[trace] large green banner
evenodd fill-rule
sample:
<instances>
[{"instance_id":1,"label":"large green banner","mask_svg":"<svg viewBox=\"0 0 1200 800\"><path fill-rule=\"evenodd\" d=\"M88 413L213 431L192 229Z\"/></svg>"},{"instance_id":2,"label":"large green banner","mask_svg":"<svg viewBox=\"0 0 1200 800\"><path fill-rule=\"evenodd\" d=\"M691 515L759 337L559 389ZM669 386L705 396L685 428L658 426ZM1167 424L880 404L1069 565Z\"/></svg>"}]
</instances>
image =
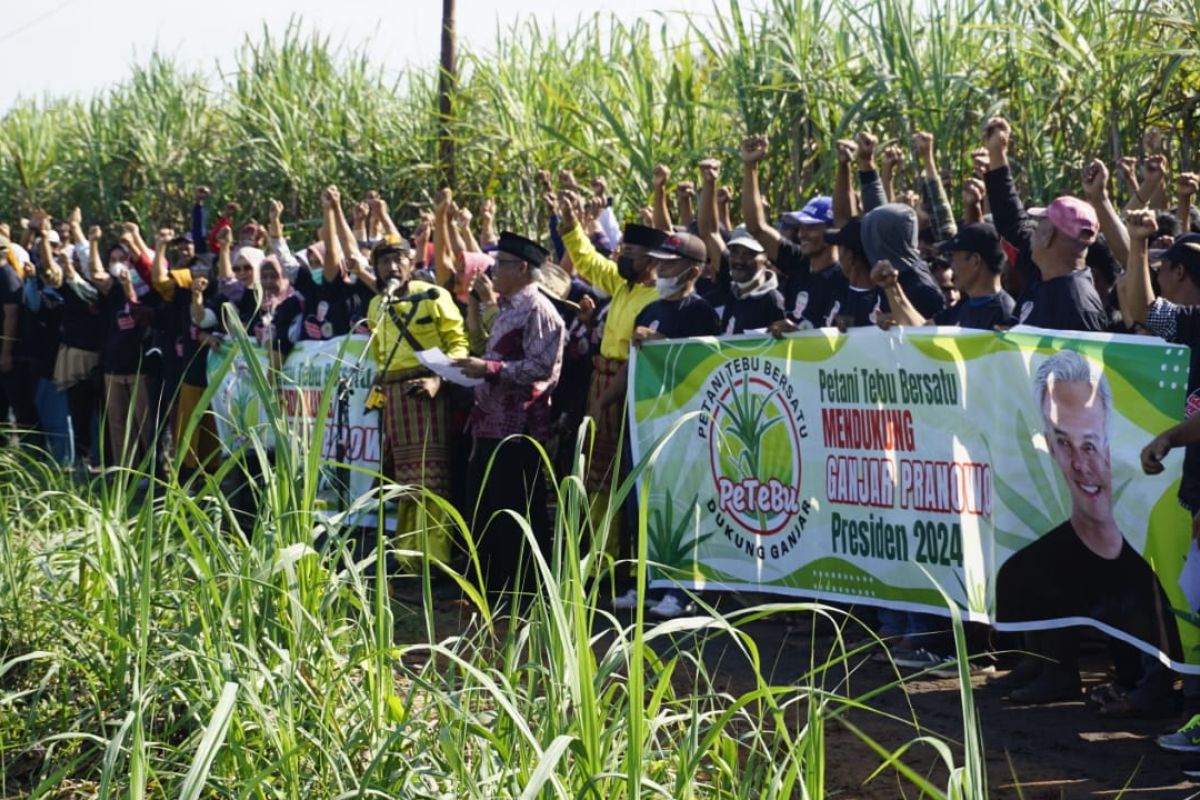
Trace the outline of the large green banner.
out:
<instances>
[{"instance_id":1,"label":"large green banner","mask_svg":"<svg viewBox=\"0 0 1200 800\"><path fill-rule=\"evenodd\" d=\"M658 587L678 583L698 589L746 589L947 614L943 590L968 618L1016 630L1087 624L1121 638L1185 671L1200 673L1200 630L1197 626L1200 564L1188 564L1191 519L1175 500L1183 453L1173 451L1161 476L1143 475L1138 454L1151 438L1181 419L1190 352L1150 338L1031 330L1001 333L935 328L806 331L781 340L754 336L650 342L634 354L628 404L635 462L662 444L649 475L648 552Z\"/></svg>"}]
</instances>

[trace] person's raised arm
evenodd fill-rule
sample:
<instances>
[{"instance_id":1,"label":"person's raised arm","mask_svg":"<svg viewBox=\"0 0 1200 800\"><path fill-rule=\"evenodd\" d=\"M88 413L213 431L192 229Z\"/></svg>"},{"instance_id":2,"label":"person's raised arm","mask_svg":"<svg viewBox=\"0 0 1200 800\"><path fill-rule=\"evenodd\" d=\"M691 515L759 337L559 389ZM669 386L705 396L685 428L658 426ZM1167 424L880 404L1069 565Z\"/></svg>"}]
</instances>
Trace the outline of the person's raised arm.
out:
<instances>
[{"instance_id":1,"label":"person's raised arm","mask_svg":"<svg viewBox=\"0 0 1200 800\"><path fill-rule=\"evenodd\" d=\"M722 229L729 231L733 230L735 226L732 220L731 211L733 199L731 187L727 186L720 186L716 193L718 208L718 217L719 223Z\"/></svg>"},{"instance_id":2,"label":"person's raised arm","mask_svg":"<svg viewBox=\"0 0 1200 800\"><path fill-rule=\"evenodd\" d=\"M925 206L929 211L934 233L935 241L944 241L956 235L957 227L936 161L934 136L927 132L919 132L913 135L913 144L921 163L922 174L918 181L918 187Z\"/></svg>"},{"instance_id":3,"label":"person's raised arm","mask_svg":"<svg viewBox=\"0 0 1200 800\"><path fill-rule=\"evenodd\" d=\"M878 137L868 132L862 131L856 137L860 192L862 196L864 214L888 202L875 163L874 157L878 142Z\"/></svg>"},{"instance_id":4,"label":"person's raised arm","mask_svg":"<svg viewBox=\"0 0 1200 800\"><path fill-rule=\"evenodd\" d=\"M592 285L611 295L619 291L626 283L614 262L598 253L583 229L580 221L583 201L574 191L564 190L558 194L558 212L561 218L558 228L567 254L578 273Z\"/></svg>"},{"instance_id":5,"label":"person's raised arm","mask_svg":"<svg viewBox=\"0 0 1200 800\"><path fill-rule=\"evenodd\" d=\"M1140 209L1127 212L1126 220L1129 242L1128 261L1123 291L1119 293L1123 320L1130 325L1144 322L1149 308L1156 298L1151 279L1149 263L1148 243L1157 233L1157 221L1155 213L1149 210Z\"/></svg>"},{"instance_id":6,"label":"person's raised arm","mask_svg":"<svg viewBox=\"0 0 1200 800\"><path fill-rule=\"evenodd\" d=\"M856 215L856 206L851 177L851 164L856 154L857 146L852 140L839 140L836 144L837 164L835 176L835 185L832 203L835 227L840 228Z\"/></svg>"},{"instance_id":7,"label":"person's raised arm","mask_svg":"<svg viewBox=\"0 0 1200 800\"><path fill-rule=\"evenodd\" d=\"M1140 186L1137 171L1138 160L1135 157L1129 156L1119 158L1116 164L1115 171L1124 185L1130 201L1133 201L1139 190Z\"/></svg>"},{"instance_id":8,"label":"person's raised arm","mask_svg":"<svg viewBox=\"0 0 1200 800\"><path fill-rule=\"evenodd\" d=\"M191 213L191 230L196 254L204 254L208 252L208 242L207 219L205 202L212 192L207 186L197 186L194 192L194 201Z\"/></svg>"},{"instance_id":9,"label":"person's raised arm","mask_svg":"<svg viewBox=\"0 0 1200 800\"><path fill-rule=\"evenodd\" d=\"M1099 220L1100 230L1118 262L1127 263L1129 259L1129 242L1127 230L1111 202L1108 192L1109 173L1103 162L1098 159L1094 160L1083 169L1082 180L1085 196L1096 211Z\"/></svg>"},{"instance_id":10,"label":"person's raised arm","mask_svg":"<svg viewBox=\"0 0 1200 800\"><path fill-rule=\"evenodd\" d=\"M777 229L770 225L765 214L758 176L759 164L766 158L770 142L765 135L752 135L743 140L740 151L743 169L742 194L741 198L743 218L748 232L759 242L772 262L777 262L781 237ZM701 201L701 225L704 225L709 203L715 224L717 210L715 194L716 186L714 181L711 201L707 175L705 175ZM716 172L719 178L719 161ZM701 162L702 172L706 162Z\"/></svg>"},{"instance_id":11,"label":"person's raised arm","mask_svg":"<svg viewBox=\"0 0 1200 800\"><path fill-rule=\"evenodd\" d=\"M1192 232L1192 218L1193 198L1200 189L1200 176L1195 173L1181 173L1178 177L1176 183L1176 191L1177 201L1176 214L1179 224L1180 234L1185 235Z\"/></svg>"},{"instance_id":12,"label":"person's raised arm","mask_svg":"<svg viewBox=\"0 0 1200 800\"><path fill-rule=\"evenodd\" d=\"M894 323L904 326L918 326L927 324L926 318L912 304L899 282L899 273L890 261L884 260L876 263L871 270L870 277L873 283L881 289L887 298Z\"/></svg>"},{"instance_id":13,"label":"person's raised arm","mask_svg":"<svg viewBox=\"0 0 1200 800\"><path fill-rule=\"evenodd\" d=\"M680 182L676 186L676 195L680 224L689 228L696 220L694 208L695 186L693 182L685 180Z\"/></svg>"},{"instance_id":14,"label":"person's raised arm","mask_svg":"<svg viewBox=\"0 0 1200 800\"><path fill-rule=\"evenodd\" d=\"M168 239L162 230L155 233L155 250L151 272L151 286L157 287L169 279L167 258Z\"/></svg>"},{"instance_id":15,"label":"person's raised arm","mask_svg":"<svg viewBox=\"0 0 1200 800\"><path fill-rule=\"evenodd\" d=\"M1147 207L1152 199L1161 191L1166 174L1166 162L1165 157L1158 155L1152 155L1146 159L1143 165L1143 181L1126 206L1126 210L1133 210Z\"/></svg>"},{"instance_id":16,"label":"person's raised arm","mask_svg":"<svg viewBox=\"0 0 1200 800\"><path fill-rule=\"evenodd\" d=\"M993 223L1002 237L1015 247L1022 250L1030 245L1031 233L1025 224L1027 217L1022 203L1015 189L1008 160L1008 148L1012 129L1003 117L992 117L984 129L984 145L988 152L989 168L984 179L987 190L987 199L993 218Z\"/></svg>"},{"instance_id":17,"label":"person's raised arm","mask_svg":"<svg viewBox=\"0 0 1200 800\"><path fill-rule=\"evenodd\" d=\"M52 252L49 236L52 229L49 218L46 218L42 225L39 240L39 245L42 277L46 284L55 289L59 288L62 284L63 278L63 273Z\"/></svg>"},{"instance_id":18,"label":"person's raised arm","mask_svg":"<svg viewBox=\"0 0 1200 800\"><path fill-rule=\"evenodd\" d=\"M666 185L670 178L672 172L667 166L660 164L654 167L652 179L653 191L652 209L653 213L653 228L670 233L672 230L672 222L666 195Z\"/></svg>"},{"instance_id":19,"label":"person's raised arm","mask_svg":"<svg viewBox=\"0 0 1200 800\"><path fill-rule=\"evenodd\" d=\"M1168 189L1169 177L1169 165L1166 152L1165 131L1157 127L1151 127L1144 133L1142 141L1143 149L1147 156L1155 156L1160 158L1163 169L1162 177L1153 193L1146 195L1146 204L1156 210L1165 210L1169 205Z\"/></svg>"},{"instance_id":20,"label":"person's raised arm","mask_svg":"<svg viewBox=\"0 0 1200 800\"><path fill-rule=\"evenodd\" d=\"M217 239L218 253L216 274L219 282L223 283L233 280L232 258L233 232L231 226L226 226L217 232Z\"/></svg>"},{"instance_id":21,"label":"person's raised arm","mask_svg":"<svg viewBox=\"0 0 1200 800\"><path fill-rule=\"evenodd\" d=\"M480 208L481 226L481 230L479 243L481 248L498 244L499 238L495 226L495 220L496 206L493 198L489 197L484 200Z\"/></svg>"},{"instance_id":22,"label":"person's raised arm","mask_svg":"<svg viewBox=\"0 0 1200 800\"><path fill-rule=\"evenodd\" d=\"M322 239L325 251L323 259L323 280L332 283L341 273L343 263L345 258L341 243L343 236L340 226L339 217L341 211L340 200L340 193L335 186L330 185L323 190L321 199L323 212Z\"/></svg>"},{"instance_id":23,"label":"person's raised arm","mask_svg":"<svg viewBox=\"0 0 1200 800\"><path fill-rule=\"evenodd\" d=\"M453 194L449 186L436 191L434 198L435 207L434 236L434 259L438 286L446 287L452 286L456 272L454 265L454 253L452 247L451 230L453 226L450 219L453 202Z\"/></svg>"},{"instance_id":24,"label":"person's raised arm","mask_svg":"<svg viewBox=\"0 0 1200 800\"><path fill-rule=\"evenodd\" d=\"M986 188L984 183L980 178L971 177L965 181L962 189L963 201L963 218L964 224L980 223L984 221L985 214L984 209L984 202L986 198Z\"/></svg>"},{"instance_id":25,"label":"person's raised arm","mask_svg":"<svg viewBox=\"0 0 1200 800\"><path fill-rule=\"evenodd\" d=\"M880 177L887 202L894 202L896 197L894 182L896 172L903 167L904 156L903 151L898 145L890 145L884 149L882 167L880 171Z\"/></svg>"},{"instance_id":26,"label":"person's raised arm","mask_svg":"<svg viewBox=\"0 0 1200 800\"><path fill-rule=\"evenodd\" d=\"M215 326L216 320L216 313L206 307L204 294L208 284L208 278L199 275L192 283L191 292L191 302L189 306L189 313L192 323L199 328L209 329Z\"/></svg>"},{"instance_id":27,"label":"person's raised arm","mask_svg":"<svg viewBox=\"0 0 1200 800\"><path fill-rule=\"evenodd\" d=\"M93 224L88 230L89 254L89 261L88 268L91 281L102 294L107 294L112 284L112 278L105 269L100 251L101 227Z\"/></svg>"},{"instance_id":28,"label":"person's raised arm","mask_svg":"<svg viewBox=\"0 0 1200 800\"><path fill-rule=\"evenodd\" d=\"M721 162L716 159L704 159L697 164L701 174L701 185L698 227L699 234L706 246L708 257L708 274L714 278L719 275L724 242L720 234L716 198L717 187L720 178ZM748 223L747 230L751 229Z\"/></svg>"},{"instance_id":29,"label":"person's raised arm","mask_svg":"<svg viewBox=\"0 0 1200 800\"><path fill-rule=\"evenodd\" d=\"M461 262L464 253L473 251L468 240L469 231L470 211L453 203L448 212L449 220L448 227L451 247L456 263Z\"/></svg>"},{"instance_id":30,"label":"person's raised arm","mask_svg":"<svg viewBox=\"0 0 1200 800\"><path fill-rule=\"evenodd\" d=\"M370 209L367 201L359 201L353 205L351 226L352 234L356 242L369 240L368 220L370 216Z\"/></svg>"}]
</instances>

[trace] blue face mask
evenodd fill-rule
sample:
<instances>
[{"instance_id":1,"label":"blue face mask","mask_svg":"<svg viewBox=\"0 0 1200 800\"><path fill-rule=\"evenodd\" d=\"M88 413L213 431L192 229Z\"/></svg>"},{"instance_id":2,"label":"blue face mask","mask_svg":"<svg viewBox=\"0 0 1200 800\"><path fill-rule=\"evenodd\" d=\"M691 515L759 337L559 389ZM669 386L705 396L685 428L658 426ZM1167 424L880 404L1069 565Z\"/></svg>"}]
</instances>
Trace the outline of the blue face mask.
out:
<instances>
[{"instance_id":1,"label":"blue face mask","mask_svg":"<svg viewBox=\"0 0 1200 800\"><path fill-rule=\"evenodd\" d=\"M317 285L323 284L324 280L324 273L323 269L311 269L309 270L313 283Z\"/></svg>"}]
</instances>

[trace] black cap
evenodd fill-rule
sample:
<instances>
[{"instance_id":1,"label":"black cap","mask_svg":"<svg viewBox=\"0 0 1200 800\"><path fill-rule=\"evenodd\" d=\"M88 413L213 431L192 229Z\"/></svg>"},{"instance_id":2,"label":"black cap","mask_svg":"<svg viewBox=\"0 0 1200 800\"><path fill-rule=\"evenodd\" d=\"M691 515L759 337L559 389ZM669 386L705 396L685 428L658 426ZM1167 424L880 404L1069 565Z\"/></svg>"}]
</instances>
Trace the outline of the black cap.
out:
<instances>
[{"instance_id":1,"label":"black cap","mask_svg":"<svg viewBox=\"0 0 1200 800\"><path fill-rule=\"evenodd\" d=\"M537 243L527 238L508 231L501 231L496 250L521 259L534 267L540 266L549 258L549 252Z\"/></svg>"},{"instance_id":2,"label":"black cap","mask_svg":"<svg viewBox=\"0 0 1200 800\"><path fill-rule=\"evenodd\" d=\"M370 258L370 263L375 266L381 257L394 253L408 254L409 250L407 242L400 237L393 234L388 234L375 244L371 251Z\"/></svg>"},{"instance_id":3,"label":"black cap","mask_svg":"<svg viewBox=\"0 0 1200 800\"><path fill-rule=\"evenodd\" d=\"M955 236L948 240L940 242L935 245L936 250L941 253L962 252L979 254L988 266L995 271L999 271L1003 265L1005 257L1000 235L993 225L985 223L972 223L961 226Z\"/></svg>"},{"instance_id":4,"label":"black cap","mask_svg":"<svg viewBox=\"0 0 1200 800\"><path fill-rule=\"evenodd\" d=\"M185 232L175 237L170 243L176 245L181 244L194 244L194 239L192 233L190 232Z\"/></svg>"},{"instance_id":5,"label":"black cap","mask_svg":"<svg viewBox=\"0 0 1200 800\"><path fill-rule=\"evenodd\" d=\"M1194 233L1189 233L1175 240L1173 244L1162 254L1162 259L1169 264L1183 266L1195 283L1200 284L1200 234Z\"/></svg>"},{"instance_id":6,"label":"black cap","mask_svg":"<svg viewBox=\"0 0 1200 800\"><path fill-rule=\"evenodd\" d=\"M850 249L865 261L867 257L862 242L862 232L861 217L853 217L840 228L827 230L824 234L824 240L828 244Z\"/></svg>"},{"instance_id":7,"label":"black cap","mask_svg":"<svg viewBox=\"0 0 1200 800\"><path fill-rule=\"evenodd\" d=\"M664 242L649 253L649 257L659 260L670 260L683 259L698 263L704 263L707 259L707 250L702 239L687 233L673 233L665 238Z\"/></svg>"},{"instance_id":8,"label":"black cap","mask_svg":"<svg viewBox=\"0 0 1200 800\"><path fill-rule=\"evenodd\" d=\"M654 249L660 246L666 239L668 234L663 231L638 224L629 223L625 226L623 234L623 243L637 245L650 249Z\"/></svg>"}]
</instances>

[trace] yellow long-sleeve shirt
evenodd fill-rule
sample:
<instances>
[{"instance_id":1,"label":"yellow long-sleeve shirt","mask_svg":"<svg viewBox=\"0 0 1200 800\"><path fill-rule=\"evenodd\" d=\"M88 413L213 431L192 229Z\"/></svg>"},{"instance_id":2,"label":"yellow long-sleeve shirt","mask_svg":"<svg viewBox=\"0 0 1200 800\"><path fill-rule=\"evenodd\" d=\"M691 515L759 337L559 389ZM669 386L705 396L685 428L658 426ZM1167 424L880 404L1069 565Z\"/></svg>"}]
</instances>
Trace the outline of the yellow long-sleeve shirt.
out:
<instances>
[{"instance_id":1,"label":"yellow long-sleeve shirt","mask_svg":"<svg viewBox=\"0 0 1200 800\"><path fill-rule=\"evenodd\" d=\"M449 292L422 281L411 280L406 288L407 294L416 294L432 288L437 288L437 298L418 301L418 308L409 326L409 332L422 349L439 348L450 358L466 358L469 354L469 346L462 315ZM392 373L420 366L412 347L402 336L387 311L382 295L376 295L368 307L367 324L374 333L373 344L374 354L381 372ZM411 300L393 304L397 314L403 321L412 306ZM388 365L384 363L392 352L394 346L396 351Z\"/></svg>"},{"instance_id":2,"label":"yellow long-sleeve shirt","mask_svg":"<svg viewBox=\"0 0 1200 800\"><path fill-rule=\"evenodd\" d=\"M611 295L611 299L600 347L600 355L612 361L627 361L629 357L630 343L635 321L639 313L648 305L659 298L655 285L635 285L631 287L625 279L621 277L614 262L598 253L578 224L562 236L564 245L580 275L596 287Z\"/></svg>"}]
</instances>

